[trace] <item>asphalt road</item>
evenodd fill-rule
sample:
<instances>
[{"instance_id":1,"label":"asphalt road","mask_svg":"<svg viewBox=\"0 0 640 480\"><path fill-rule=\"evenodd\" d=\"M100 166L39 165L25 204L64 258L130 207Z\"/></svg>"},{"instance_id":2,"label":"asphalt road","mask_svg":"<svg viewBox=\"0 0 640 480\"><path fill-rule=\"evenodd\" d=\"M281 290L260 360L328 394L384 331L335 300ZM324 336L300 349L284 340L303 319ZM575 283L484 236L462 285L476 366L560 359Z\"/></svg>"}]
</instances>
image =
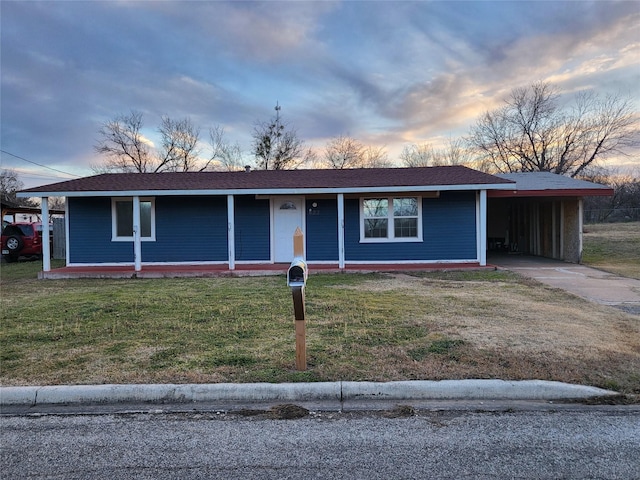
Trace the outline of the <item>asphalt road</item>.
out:
<instances>
[{"instance_id":1,"label":"asphalt road","mask_svg":"<svg viewBox=\"0 0 640 480\"><path fill-rule=\"evenodd\" d=\"M183 479L385 479L558 479L640 479L640 410L636 407L574 407L567 409L483 411L472 410L460 411L452 410L400 412L409 415L391 419L388 412L335 412L313 413L300 419L278 420L262 415L221 414L216 412L1 416L1 474L3 479Z\"/></svg>"}]
</instances>

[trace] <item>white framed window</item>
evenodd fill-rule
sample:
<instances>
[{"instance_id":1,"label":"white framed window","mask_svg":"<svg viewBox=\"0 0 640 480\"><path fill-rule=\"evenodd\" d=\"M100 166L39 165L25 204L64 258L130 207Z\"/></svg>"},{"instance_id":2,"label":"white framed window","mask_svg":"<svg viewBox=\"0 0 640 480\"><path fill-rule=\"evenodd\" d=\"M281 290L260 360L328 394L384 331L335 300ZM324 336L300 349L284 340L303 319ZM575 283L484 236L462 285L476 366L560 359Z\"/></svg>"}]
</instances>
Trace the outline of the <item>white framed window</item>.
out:
<instances>
[{"instance_id":1,"label":"white framed window","mask_svg":"<svg viewBox=\"0 0 640 480\"><path fill-rule=\"evenodd\" d=\"M360 198L360 241L365 243L370 242L417 242L422 241L422 206L421 197L380 197Z\"/></svg>"},{"instance_id":2,"label":"white framed window","mask_svg":"<svg viewBox=\"0 0 640 480\"><path fill-rule=\"evenodd\" d=\"M129 197L120 197L116 198L112 198L112 241L133 241L133 198ZM141 241L155 241L155 200L152 198L140 198L140 230Z\"/></svg>"}]
</instances>

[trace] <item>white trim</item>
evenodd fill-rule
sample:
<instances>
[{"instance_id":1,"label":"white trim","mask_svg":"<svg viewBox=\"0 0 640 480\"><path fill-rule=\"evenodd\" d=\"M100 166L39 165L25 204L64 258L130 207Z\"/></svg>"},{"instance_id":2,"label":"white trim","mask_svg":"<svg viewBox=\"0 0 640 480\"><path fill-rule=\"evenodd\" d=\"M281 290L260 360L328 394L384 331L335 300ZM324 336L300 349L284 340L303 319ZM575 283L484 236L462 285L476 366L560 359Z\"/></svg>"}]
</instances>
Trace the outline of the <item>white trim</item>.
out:
<instances>
[{"instance_id":1,"label":"white trim","mask_svg":"<svg viewBox=\"0 0 640 480\"><path fill-rule=\"evenodd\" d=\"M370 265L419 264L444 264L467 263L478 263L478 259L464 259L462 260L428 260L376 261L346 261L346 265ZM196 266L211 265L226 265L227 261L206 261L202 262L196 261L189 261L185 262L143 262L141 266L183 266L192 265ZM129 262L122 262L120 263L110 262L108 263L70 263L66 265L70 267L133 267L135 263ZM276 265L274 262L259 260L252 261L237 261L236 265ZM312 261L308 263L311 265L327 265L336 264L338 260L326 260L324 261Z\"/></svg>"},{"instance_id":2,"label":"white trim","mask_svg":"<svg viewBox=\"0 0 640 480\"><path fill-rule=\"evenodd\" d=\"M111 267L130 266L134 266L134 262L109 262L107 263L67 263L66 267Z\"/></svg>"},{"instance_id":3,"label":"white trim","mask_svg":"<svg viewBox=\"0 0 640 480\"><path fill-rule=\"evenodd\" d=\"M477 253L479 262L481 266L486 266L487 248L487 190L481 190L477 195L478 200L477 207L478 205L477 214L477 221L476 225L478 242L478 249Z\"/></svg>"},{"instance_id":4,"label":"white trim","mask_svg":"<svg viewBox=\"0 0 640 480\"><path fill-rule=\"evenodd\" d=\"M560 204L560 243L559 247L560 251L559 259L564 260L565 256L564 246L565 224L565 201L561 199Z\"/></svg>"},{"instance_id":5,"label":"white trim","mask_svg":"<svg viewBox=\"0 0 640 480\"><path fill-rule=\"evenodd\" d=\"M552 236L552 258L556 259L559 258L557 251L557 238L556 240L557 234L557 215L556 211L557 207L557 202L552 200L551 204L552 220L551 218L552 230L551 234Z\"/></svg>"},{"instance_id":6,"label":"white trim","mask_svg":"<svg viewBox=\"0 0 640 480\"><path fill-rule=\"evenodd\" d=\"M422 196L398 196L378 197L374 196L364 196L359 198L359 215L360 243L416 243L423 242L422 215ZM387 217L388 222L387 233L387 237L381 237L369 238L365 237L365 233L364 222L365 218L364 211L364 201L375 198L383 198L388 200ZM405 218L417 218L417 237L395 237L395 227L394 223L396 218L400 219ZM394 199L415 198L417 203L417 216L401 217L394 216Z\"/></svg>"},{"instance_id":7,"label":"white trim","mask_svg":"<svg viewBox=\"0 0 640 480\"><path fill-rule=\"evenodd\" d=\"M141 271L141 247L140 204L140 198L137 196L133 196L133 239L134 255L135 271ZM153 229L152 232L153 235Z\"/></svg>"},{"instance_id":8,"label":"white trim","mask_svg":"<svg viewBox=\"0 0 640 480\"><path fill-rule=\"evenodd\" d=\"M135 197L112 197L111 200L112 234L111 239L112 242L135 242L134 235L130 236L122 237L117 236L117 222L116 209L115 205L117 201L130 201L134 202ZM140 242L149 242L156 241L155 203L155 197L137 197L142 202L151 202L151 237L141 237ZM134 220L135 218L135 207L134 209ZM139 208L138 210L138 216L139 214Z\"/></svg>"},{"instance_id":9,"label":"white trim","mask_svg":"<svg viewBox=\"0 0 640 480\"><path fill-rule=\"evenodd\" d=\"M381 237L369 238L363 238L362 235L359 243L367 244L384 243L382 244L395 243L420 243L424 240L419 238L414 237L410 237L402 238L404 237L394 238L385 238Z\"/></svg>"},{"instance_id":10,"label":"white trim","mask_svg":"<svg viewBox=\"0 0 640 480\"><path fill-rule=\"evenodd\" d=\"M227 195L227 209L228 231L228 258L229 270L235 270L235 214L234 195Z\"/></svg>"},{"instance_id":11,"label":"white trim","mask_svg":"<svg viewBox=\"0 0 640 480\"><path fill-rule=\"evenodd\" d=\"M270 260L245 260L243 261L237 261L236 264L241 265L248 265L252 264L263 265L275 265L275 262L274 262Z\"/></svg>"},{"instance_id":12,"label":"white trim","mask_svg":"<svg viewBox=\"0 0 640 480\"><path fill-rule=\"evenodd\" d=\"M430 186L418 185L409 186L351 187L334 188L330 187L322 187L287 189L226 189L214 190L210 189L190 190L166 190L102 191L40 192L18 192L17 196L23 198L47 196L92 197L128 197L133 196L148 197L167 196L238 195L286 195L295 196L319 194L368 194L372 192L379 193L401 193L445 191L478 190L515 190L515 184L462 184L458 185L434 185Z\"/></svg>"},{"instance_id":13,"label":"white trim","mask_svg":"<svg viewBox=\"0 0 640 480\"><path fill-rule=\"evenodd\" d=\"M369 264L374 265L413 264L443 264L466 263L479 263L477 259L462 259L458 260L412 260L392 261L394 260L386 261L346 261L347 266L350 265L364 265Z\"/></svg>"},{"instance_id":14,"label":"white trim","mask_svg":"<svg viewBox=\"0 0 640 480\"><path fill-rule=\"evenodd\" d=\"M226 265L228 261L187 261L185 262L142 262L142 266L171 266L194 265L200 266L201 265ZM132 262L108 262L106 263L70 263L66 265L69 267L121 267L129 266L133 267L136 265ZM258 263L256 262L248 262L251 263Z\"/></svg>"},{"instance_id":15,"label":"white trim","mask_svg":"<svg viewBox=\"0 0 640 480\"><path fill-rule=\"evenodd\" d=\"M48 197L41 197L41 207L42 239L42 251L43 271L48 273L51 269L51 258L50 237L51 233L49 230L49 210Z\"/></svg>"},{"instance_id":16,"label":"white trim","mask_svg":"<svg viewBox=\"0 0 640 480\"><path fill-rule=\"evenodd\" d=\"M540 204L536 202L535 207L535 232L536 236L535 240L536 248L536 255L542 255L541 233L540 222Z\"/></svg>"},{"instance_id":17,"label":"white trim","mask_svg":"<svg viewBox=\"0 0 640 480\"><path fill-rule=\"evenodd\" d=\"M64 217L65 225L65 265L70 265L70 223L69 218L70 220L69 209L69 200L65 197L65 219Z\"/></svg>"},{"instance_id":18,"label":"white trim","mask_svg":"<svg viewBox=\"0 0 640 480\"><path fill-rule=\"evenodd\" d=\"M345 228L344 205L344 195L340 193L337 196L337 207L338 249L338 260L339 268L344 268L345 262Z\"/></svg>"},{"instance_id":19,"label":"white trim","mask_svg":"<svg viewBox=\"0 0 640 480\"><path fill-rule=\"evenodd\" d=\"M583 210L584 208L583 203L583 199L581 196L578 200L578 235L579 251L578 262L582 264L583 248L583 231L584 227L583 222L583 217L584 213Z\"/></svg>"},{"instance_id":20,"label":"white trim","mask_svg":"<svg viewBox=\"0 0 640 480\"><path fill-rule=\"evenodd\" d=\"M274 208L275 203L273 197L269 197L269 239L270 243L269 260L270 263L275 263L274 260L275 257L274 254L275 249L274 244Z\"/></svg>"}]
</instances>

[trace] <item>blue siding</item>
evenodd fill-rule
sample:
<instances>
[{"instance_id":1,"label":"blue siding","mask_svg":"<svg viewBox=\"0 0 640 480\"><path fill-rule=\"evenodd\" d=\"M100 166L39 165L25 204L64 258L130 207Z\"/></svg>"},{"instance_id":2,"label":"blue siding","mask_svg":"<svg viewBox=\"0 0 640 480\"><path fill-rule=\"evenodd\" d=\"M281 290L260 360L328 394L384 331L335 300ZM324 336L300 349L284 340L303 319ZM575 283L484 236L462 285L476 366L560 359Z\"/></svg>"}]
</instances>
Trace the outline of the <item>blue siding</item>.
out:
<instances>
[{"instance_id":1,"label":"blue siding","mask_svg":"<svg viewBox=\"0 0 640 480\"><path fill-rule=\"evenodd\" d=\"M345 261L372 261L469 260L476 259L476 192L442 192L440 198L425 198L422 202L423 223L423 242L360 243L359 199L345 199ZM204 197L156 197L155 202L156 242L142 242L142 262L173 262L228 261L226 196ZM111 242L111 198L68 198L70 263L133 263L133 242ZM270 261L270 200L256 200L254 195L235 196L235 239L236 261ZM306 252L308 261L338 261L337 214L337 199L311 199L306 201Z\"/></svg>"},{"instance_id":2,"label":"blue siding","mask_svg":"<svg viewBox=\"0 0 640 480\"><path fill-rule=\"evenodd\" d=\"M338 261L337 215L337 200L333 199L313 199L306 201L306 257L308 261ZM311 205L314 203L318 204L315 208Z\"/></svg>"},{"instance_id":3,"label":"blue siding","mask_svg":"<svg viewBox=\"0 0 640 480\"><path fill-rule=\"evenodd\" d=\"M474 192L442 192L440 198L424 198L422 202L423 226L423 242L360 243L359 199L349 199L345 201L345 261L373 261L468 260L477 258L476 245L476 205Z\"/></svg>"},{"instance_id":4,"label":"blue siding","mask_svg":"<svg viewBox=\"0 0 640 480\"><path fill-rule=\"evenodd\" d=\"M156 197L155 202L156 236L156 242L142 242L142 262L199 262L228 261L227 234L227 206L226 197L198 197Z\"/></svg>"},{"instance_id":5,"label":"blue siding","mask_svg":"<svg viewBox=\"0 0 640 480\"><path fill-rule=\"evenodd\" d=\"M440 260L465 260L477 258L476 217L476 197L475 192L442 192L440 198L423 199L423 240L429 251L429 259Z\"/></svg>"},{"instance_id":6,"label":"blue siding","mask_svg":"<svg viewBox=\"0 0 640 480\"><path fill-rule=\"evenodd\" d=\"M71 263L113 263L126 262L130 263L134 262L133 244L129 242L111 242L112 232L111 198L68 198L69 218L69 254Z\"/></svg>"},{"instance_id":7,"label":"blue siding","mask_svg":"<svg viewBox=\"0 0 640 480\"><path fill-rule=\"evenodd\" d=\"M227 261L227 220L226 197L156 197L155 203L156 241L142 241L142 262L178 262ZM133 241L112 241L111 198L69 198L70 246L70 263L134 263Z\"/></svg>"},{"instance_id":8,"label":"blue siding","mask_svg":"<svg viewBox=\"0 0 640 480\"><path fill-rule=\"evenodd\" d=\"M234 198L235 214L235 256L237 261L269 261L271 257L270 252L270 204L269 200L258 200L253 196L237 196Z\"/></svg>"}]
</instances>

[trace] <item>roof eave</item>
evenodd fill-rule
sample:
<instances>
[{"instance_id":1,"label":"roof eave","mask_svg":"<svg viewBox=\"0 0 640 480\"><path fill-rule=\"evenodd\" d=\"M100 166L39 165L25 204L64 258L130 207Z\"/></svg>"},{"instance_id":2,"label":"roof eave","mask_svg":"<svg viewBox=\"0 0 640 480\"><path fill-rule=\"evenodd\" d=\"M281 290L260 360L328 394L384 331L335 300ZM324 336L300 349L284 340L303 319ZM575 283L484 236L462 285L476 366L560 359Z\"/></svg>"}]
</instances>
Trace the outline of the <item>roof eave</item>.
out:
<instances>
[{"instance_id":1,"label":"roof eave","mask_svg":"<svg viewBox=\"0 0 640 480\"><path fill-rule=\"evenodd\" d=\"M575 197L598 196L614 196L614 190L610 188L581 188L579 189L553 189L531 190L518 190L514 189L488 192L488 197L493 198L533 197Z\"/></svg>"},{"instance_id":2,"label":"roof eave","mask_svg":"<svg viewBox=\"0 0 640 480\"><path fill-rule=\"evenodd\" d=\"M139 196L143 197L160 196L198 196L215 195L219 196L228 195L295 195L328 194L346 194L376 192L383 193L404 192L455 191L468 190L494 190L513 189L514 183L501 183L497 184L476 184L442 185L382 186L348 187L337 188L331 187L296 188L244 189L218 189L174 190L126 190L84 191L38 192L28 191L18 192L17 196L22 198L35 197L120 197Z\"/></svg>"}]
</instances>

